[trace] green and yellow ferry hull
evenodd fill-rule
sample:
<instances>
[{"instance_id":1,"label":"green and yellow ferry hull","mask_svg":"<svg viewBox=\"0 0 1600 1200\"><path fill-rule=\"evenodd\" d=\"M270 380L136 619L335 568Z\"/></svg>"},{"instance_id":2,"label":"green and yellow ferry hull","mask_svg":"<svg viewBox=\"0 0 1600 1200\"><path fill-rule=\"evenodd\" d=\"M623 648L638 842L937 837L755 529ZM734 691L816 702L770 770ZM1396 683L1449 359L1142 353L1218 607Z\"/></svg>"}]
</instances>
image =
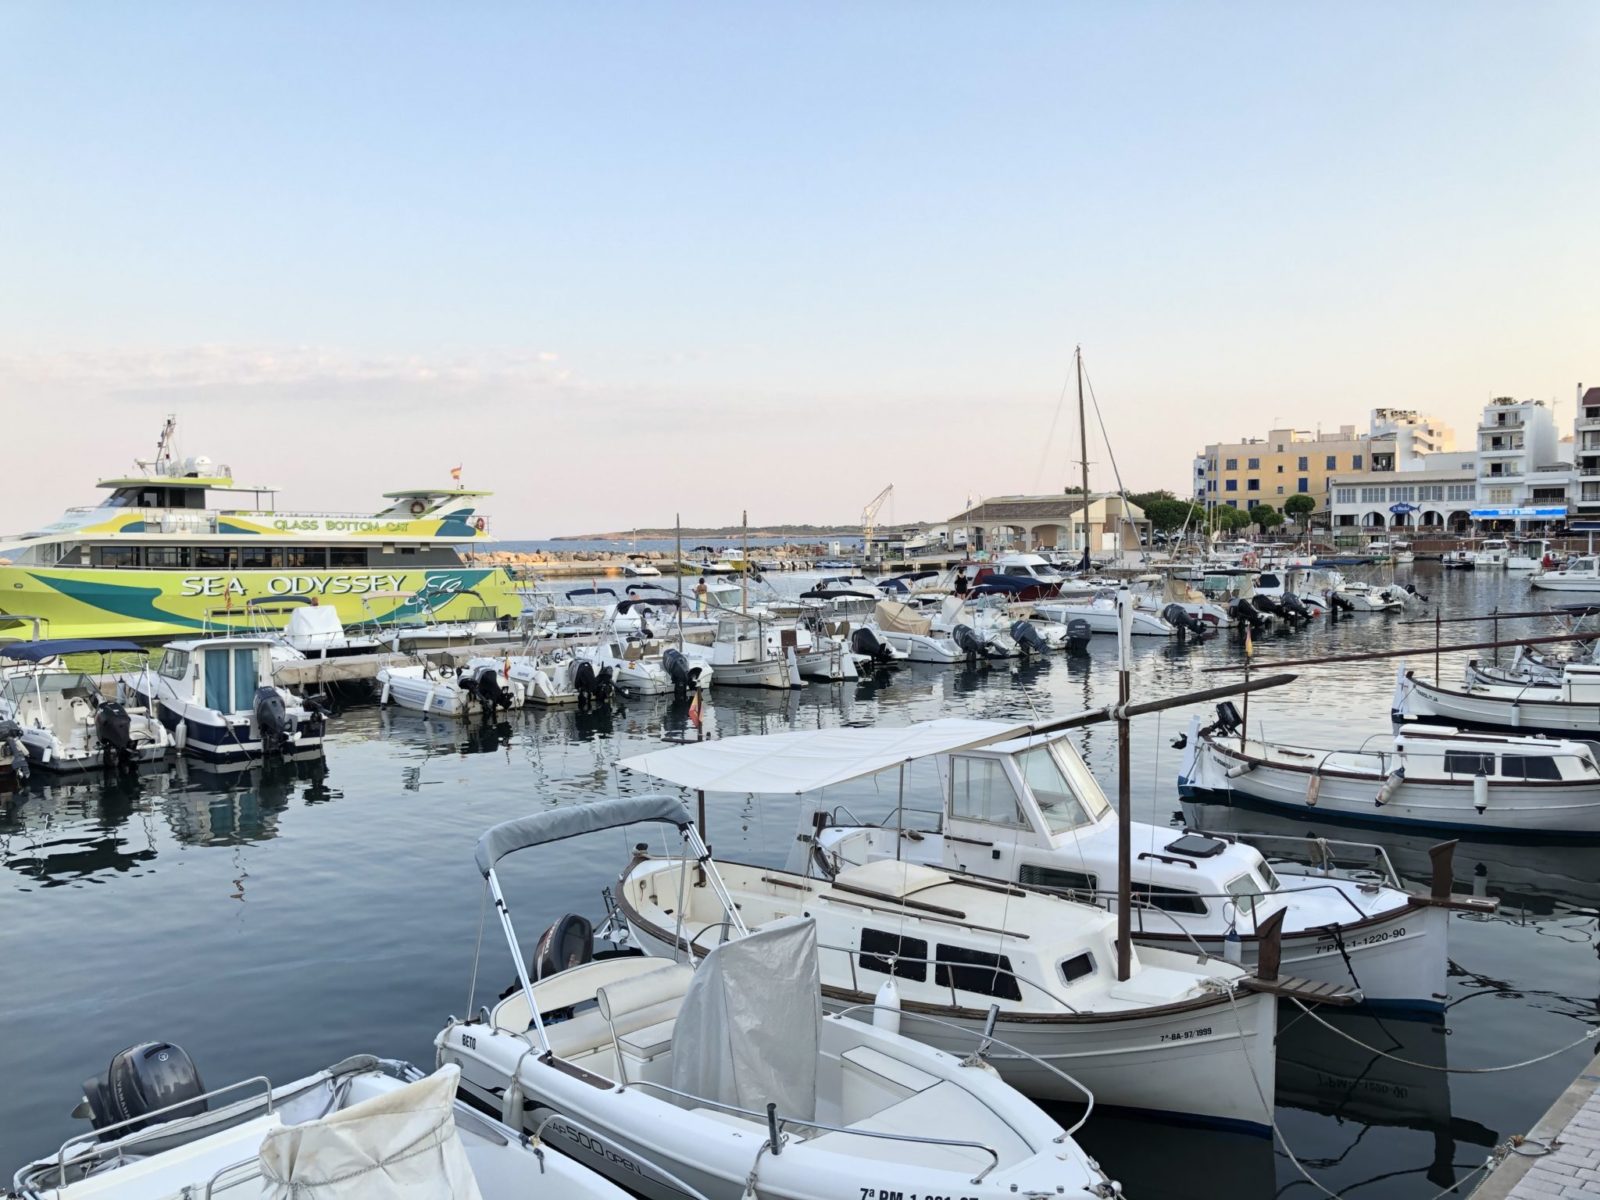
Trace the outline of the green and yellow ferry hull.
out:
<instances>
[{"instance_id":1,"label":"green and yellow ferry hull","mask_svg":"<svg viewBox=\"0 0 1600 1200\"><path fill-rule=\"evenodd\" d=\"M285 624L288 609L252 613L246 608L251 601L306 599L335 608L343 625L416 623L427 615L444 622L519 617L522 605L506 568L352 569L283 569L200 571L129 568L51 568L0 565L0 636L29 636L30 626L19 619L45 618L42 635L54 638L92 637L161 638L207 633L244 632Z\"/></svg>"}]
</instances>

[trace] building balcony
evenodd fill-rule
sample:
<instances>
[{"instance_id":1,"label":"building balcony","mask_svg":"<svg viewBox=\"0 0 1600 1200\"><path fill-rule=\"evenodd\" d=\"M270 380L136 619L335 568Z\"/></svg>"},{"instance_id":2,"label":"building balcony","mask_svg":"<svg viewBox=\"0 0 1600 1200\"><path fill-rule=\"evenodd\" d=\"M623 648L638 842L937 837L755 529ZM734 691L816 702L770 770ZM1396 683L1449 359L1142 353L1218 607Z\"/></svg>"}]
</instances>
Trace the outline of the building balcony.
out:
<instances>
[{"instance_id":1,"label":"building balcony","mask_svg":"<svg viewBox=\"0 0 1600 1200\"><path fill-rule=\"evenodd\" d=\"M1482 421L1478 427L1479 431L1489 431L1509 429L1519 429L1525 426L1525 419L1520 414L1506 414L1498 419Z\"/></svg>"}]
</instances>

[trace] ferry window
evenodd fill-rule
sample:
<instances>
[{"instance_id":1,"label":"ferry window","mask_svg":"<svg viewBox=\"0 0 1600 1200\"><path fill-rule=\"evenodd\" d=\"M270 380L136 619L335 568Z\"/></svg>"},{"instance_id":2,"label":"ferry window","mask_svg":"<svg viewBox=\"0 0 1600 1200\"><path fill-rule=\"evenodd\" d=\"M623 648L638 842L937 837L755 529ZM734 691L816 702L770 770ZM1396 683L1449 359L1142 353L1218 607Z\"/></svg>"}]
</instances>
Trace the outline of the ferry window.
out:
<instances>
[{"instance_id":1,"label":"ferry window","mask_svg":"<svg viewBox=\"0 0 1600 1200\"><path fill-rule=\"evenodd\" d=\"M1094 961L1091 954L1086 952L1061 962L1059 967L1064 983L1071 984L1078 979L1094 974Z\"/></svg>"},{"instance_id":2,"label":"ferry window","mask_svg":"<svg viewBox=\"0 0 1600 1200\"><path fill-rule=\"evenodd\" d=\"M187 568L189 564L189 547L163 547L151 546L144 549L144 558L146 567L173 568Z\"/></svg>"},{"instance_id":3,"label":"ferry window","mask_svg":"<svg viewBox=\"0 0 1600 1200\"><path fill-rule=\"evenodd\" d=\"M293 568L326 568L326 550L322 548L310 548L290 547L285 550L285 566Z\"/></svg>"},{"instance_id":4,"label":"ferry window","mask_svg":"<svg viewBox=\"0 0 1600 1200\"><path fill-rule=\"evenodd\" d=\"M1446 751L1444 757L1444 769L1447 773L1454 774L1476 775L1480 771L1488 775L1493 775L1495 771L1494 755L1459 751Z\"/></svg>"},{"instance_id":5,"label":"ferry window","mask_svg":"<svg viewBox=\"0 0 1600 1200\"><path fill-rule=\"evenodd\" d=\"M184 679L187 673L189 662L189 655L187 651L168 649L164 653L157 672L164 677L174 679Z\"/></svg>"},{"instance_id":6,"label":"ferry window","mask_svg":"<svg viewBox=\"0 0 1600 1200\"><path fill-rule=\"evenodd\" d=\"M328 549L329 567L363 567L367 565L367 558L368 552L366 547L333 547Z\"/></svg>"},{"instance_id":7,"label":"ferry window","mask_svg":"<svg viewBox=\"0 0 1600 1200\"><path fill-rule=\"evenodd\" d=\"M936 984L960 990L1019 1002L1021 998L1020 987L1014 975L1009 957L959 946L941 945L937 946Z\"/></svg>"},{"instance_id":8,"label":"ferry window","mask_svg":"<svg viewBox=\"0 0 1600 1200\"><path fill-rule=\"evenodd\" d=\"M196 568L226 569L236 565L236 551L230 547L201 546L194 549L194 564Z\"/></svg>"},{"instance_id":9,"label":"ferry window","mask_svg":"<svg viewBox=\"0 0 1600 1200\"><path fill-rule=\"evenodd\" d=\"M251 546L241 548L239 552L239 567L249 569L263 569L278 568L284 566L284 550L279 547L264 547Z\"/></svg>"},{"instance_id":10,"label":"ferry window","mask_svg":"<svg viewBox=\"0 0 1600 1200\"><path fill-rule=\"evenodd\" d=\"M860 966L865 970L911 979L921 982L926 980L927 964L927 940L905 937L869 928L862 928Z\"/></svg>"},{"instance_id":11,"label":"ferry window","mask_svg":"<svg viewBox=\"0 0 1600 1200\"><path fill-rule=\"evenodd\" d=\"M1097 876L1091 873L1045 867L1024 863L1019 869L1019 882L1025 886L1036 887L1073 893L1088 899L1092 898L1097 888Z\"/></svg>"},{"instance_id":12,"label":"ferry window","mask_svg":"<svg viewBox=\"0 0 1600 1200\"><path fill-rule=\"evenodd\" d=\"M1501 756L1501 774L1509 778L1555 780L1561 779L1558 763L1553 756L1542 756L1505 754Z\"/></svg>"},{"instance_id":13,"label":"ferry window","mask_svg":"<svg viewBox=\"0 0 1600 1200\"><path fill-rule=\"evenodd\" d=\"M1228 882L1226 887L1241 912L1252 914L1255 912L1256 902L1263 894L1259 882L1253 874L1247 873Z\"/></svg>"},{"instance_id":14,"label":"ferry window","mask_svg":"<svg viewBox=\"0 0 1600 1200\"><path fill-rule=\"evenodd\" d=\"M954 777L952 815L957 818L1021 827L1025 824L1012 784L1005 772L1003 762L993 759L970 757L955 757L952 768Z\"/></svg>"},{"instance_id":15,"label":"ferry window","mask_svg":"<svg viewBox=\"0 0 1600 1200\"><path fill-rule=\"evenodd\" d=\"M1203 916L1208 910L1203 899L1191 891L1157 885L1134 882L1132 886L1132 898L1137 902L1142 902L1162 911Z\"/></svg>"},{"instance_id":16,"label":"ferry window","mask_svg":"<svg viewBox=\"0 0 1600 1200\"><path fill-rule=\"evenodd\" d=\"M96 566L118 568L135 567L139 566L139 548L132 546L105 546L94 548L93 558Z\"/></svg>"}]
</instances>

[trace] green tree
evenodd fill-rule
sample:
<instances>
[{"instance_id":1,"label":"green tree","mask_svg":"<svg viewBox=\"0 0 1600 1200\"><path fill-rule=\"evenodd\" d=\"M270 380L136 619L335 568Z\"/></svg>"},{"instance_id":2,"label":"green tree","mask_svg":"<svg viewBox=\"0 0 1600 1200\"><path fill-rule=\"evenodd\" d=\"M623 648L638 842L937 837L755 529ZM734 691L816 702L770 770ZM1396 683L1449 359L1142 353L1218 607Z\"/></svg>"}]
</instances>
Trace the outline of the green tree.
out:
<instances>
[{"instance_id":1,"label":"green tree","mask_svg":"<svg viewBox=\"0 0 1600 1200\"><path fill-rule=\"evenodd\" d=\"M1289 497L1282 508L1285 515L1299 524L1304 525L1307 519L1316 507L1316 502L1312 496L1305 494L1296 494Z\"/></svg>"},{"instance_id":2,"label":"green tree","mask_svg":"<svg viewBox=\"0 0 1600 1200\"><path fill-rule=\"evenodd\" d=\"M1283 523L1283 514L1271 505L1258 505L1253 507L1248 511L1247 522L1257 526L1264 532Z\"/></svg>"},{"instance_id":3,"label":"green tree","mask_svg":"<svg viewBox=\"0 0 1600 1200\"><path fill-rule=\"evenodd\" d=\"M1231 533L1246 528L1252 523L1249 515L1244 511L1228 506L1221 506L1215 510L1216 524L1222 531Z\"/></svg>"}]
</instances>

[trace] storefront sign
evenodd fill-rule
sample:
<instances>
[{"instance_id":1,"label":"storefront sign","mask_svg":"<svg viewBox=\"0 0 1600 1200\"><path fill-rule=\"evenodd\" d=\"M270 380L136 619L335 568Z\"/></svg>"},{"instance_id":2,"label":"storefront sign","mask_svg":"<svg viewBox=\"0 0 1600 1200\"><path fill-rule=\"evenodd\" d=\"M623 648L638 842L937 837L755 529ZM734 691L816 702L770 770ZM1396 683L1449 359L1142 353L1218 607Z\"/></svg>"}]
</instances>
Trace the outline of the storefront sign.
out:
<instances>
[{"instance_id":1,"label":"storefront sign","mask_svg":"<svg viewBox=\"0 0 1600 1200\"><path fill-rule=\"evenodd\" d=\"M1568 508L1564 505L1502 506L1475 507L1470 510L1471 517L1476 520L1524 519L1539 520L1560 520L1566 518Z\"/></svg>"}]
</instances>

